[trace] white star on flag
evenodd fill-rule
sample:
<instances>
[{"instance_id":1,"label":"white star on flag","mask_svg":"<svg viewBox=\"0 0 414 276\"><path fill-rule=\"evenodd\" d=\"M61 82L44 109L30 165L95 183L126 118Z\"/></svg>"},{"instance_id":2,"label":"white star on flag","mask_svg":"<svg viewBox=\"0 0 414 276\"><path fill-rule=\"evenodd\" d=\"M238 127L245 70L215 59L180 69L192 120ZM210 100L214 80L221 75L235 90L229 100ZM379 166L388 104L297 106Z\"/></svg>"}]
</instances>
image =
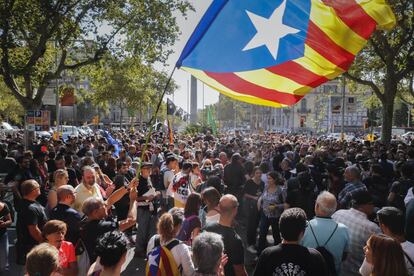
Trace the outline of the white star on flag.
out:
<instances>
[{"instance_id":1,"label":"white star on flag","mask_svg":"<svg viewBox=\"0 0 414 276\"><path fill-rule=\"evenodd\" d=\"M155 266L157 267L158 265L156 261L157 257L157 251L152 252L151 254L149 254L148 258L149 266L152 267L150 266Z\"/></svg>"},{"instance_id":2,"label":"white star on flag","mask_svg":"<svg viewBox=\"0 0 414 276\"><path fill-rule=\"evenodd\" d=\"M264 45L266 46L272 56L276 61L277 58L280 39L290 34L295 34L301 31L297 29L283 24L283 16L285 12L286 6L286 0L284 0L279 7L276 8L272 15L268 19L250 12L246 11L250 19L258 32L255 35L244 48L243 51L254 49Z\"/></svg>"}]
</instances>

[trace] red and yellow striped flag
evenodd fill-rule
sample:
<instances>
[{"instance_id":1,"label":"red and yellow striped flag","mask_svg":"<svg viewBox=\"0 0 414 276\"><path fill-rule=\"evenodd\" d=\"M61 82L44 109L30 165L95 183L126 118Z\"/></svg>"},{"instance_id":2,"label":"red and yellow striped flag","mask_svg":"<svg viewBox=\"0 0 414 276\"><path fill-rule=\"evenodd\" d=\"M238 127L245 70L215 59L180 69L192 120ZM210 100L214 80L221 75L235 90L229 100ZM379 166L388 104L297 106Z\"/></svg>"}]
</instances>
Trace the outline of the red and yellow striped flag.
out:
<instances>
[{"instance_id":1,"label":"red and yellow striped flag","mask_svg":"<svg viewBox=\"0 0 414 276\"><path fill-rule=\"evenodd\" d=\"M183 51L177 65L216 90L230 97L249 103L275 107L283 107L295 104L314 88L337 77L349 69L356 55L363 49L372 33L377 29L391 29L395 24L395 18L391 9L384 0L257 0L253 1L233 0L215 0L211 5L197 27Z\"/></svg>"}]
</instances>

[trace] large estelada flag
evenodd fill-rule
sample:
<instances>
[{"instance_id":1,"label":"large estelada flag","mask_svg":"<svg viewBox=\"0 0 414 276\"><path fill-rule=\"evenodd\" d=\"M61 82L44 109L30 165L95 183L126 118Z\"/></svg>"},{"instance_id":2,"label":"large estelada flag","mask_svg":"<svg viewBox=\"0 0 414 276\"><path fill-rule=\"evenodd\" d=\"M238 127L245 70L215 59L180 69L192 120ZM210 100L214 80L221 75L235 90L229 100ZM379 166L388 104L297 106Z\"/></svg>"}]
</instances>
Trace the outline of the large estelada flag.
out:
<instances>
[{"instance_id":1,"label":"large estelada flag","mask_svg":"<svg viewBox=\"0 0 414 276\"><path fill-rule=\"evenodd\" d=\"M177 63L177 67L183 69L213 88L230 97L249 103L275 107L282 107L295 104L314 88L338 76L348 70L358 52L362 49L375 29L391 29L395 24L395 18L391 9L384 0L214 0L201 20L186 45Z\"/></svg>"}]
</instances>

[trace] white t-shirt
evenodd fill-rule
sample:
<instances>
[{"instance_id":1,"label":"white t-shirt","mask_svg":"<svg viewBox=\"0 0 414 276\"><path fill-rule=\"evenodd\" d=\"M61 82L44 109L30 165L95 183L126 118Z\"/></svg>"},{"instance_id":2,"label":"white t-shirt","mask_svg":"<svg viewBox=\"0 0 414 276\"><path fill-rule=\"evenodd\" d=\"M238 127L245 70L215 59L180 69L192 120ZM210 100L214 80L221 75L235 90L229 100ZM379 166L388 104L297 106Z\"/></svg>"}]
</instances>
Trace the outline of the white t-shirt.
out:
<instances>
[{"instance_id":1,"label":"white t-shirt","mask_svg":"<svg viewBox=\"0 0 414 276\"><path fill-rule=\"evenodd\" d=\"M401 243L402 248L404 252L408 255L410 259L414 262L414 243L413 243L409 241L404 241L406 242ZM404 254L405 256L403 257L405 257L407 269L409 273L409 275L414 275L414 268L412 264L410 262L405 254Z\"/></svg>"},{"instance_id":2,"label":"white t-shirt","mask_svg":"<svg viewBox=\"0 0 414 276\"><path fill-rule=\"evenodd\" d=\"M176 186L175 189L176 190L172 189L174 194L174 207L183 208L184 208L186 203L187 199L191 192L190 187L190 180L188 175L181 172L174 176L171 186Z\"/></svg>"},{"instance_id":3,"label":"white t-shirt","mask_svg":"<svg viewBox=\"0 0 414 276\"><path fill-rule=\"evenodd\" d=\"M219 213L211 216L207 216L206 214L206 225L212 223L216 223L216 222L218 223L220 219L220 215Z\"/></svg>"},{"instance_id":4,"label":"white t-shirt","mask_svg":"<svg viewBox=\"0 0 414 276\"><path fill-rule=\"evenodd\" d=\"M174 197L174 195L172 189L172 181L174 177L174 172L170 170L164 173L164 184L166 188L166 195L169 197ZM168 188L166 185L169 183Z\"/></svg>"},{"instance_id":5,"label":"white t-shirt","mask_svg":"<svg viewBox=\"0 0 414 276\"><path fill-rule=\"evenodd\" d=\"M194 274L195 268L194 270L194 265L192 261L190 252L189 248L186 244L182 243L180 243L172 248L171 251L172 256L173 255L174 259L179 270L183 276L191 276ZM151 237L151 238L148 243L147 248L147 254L154 248L155 238L160 236L158 234ZM163 246L166 244L162 243L160 244Z\"/></svg>"}]
</instances>

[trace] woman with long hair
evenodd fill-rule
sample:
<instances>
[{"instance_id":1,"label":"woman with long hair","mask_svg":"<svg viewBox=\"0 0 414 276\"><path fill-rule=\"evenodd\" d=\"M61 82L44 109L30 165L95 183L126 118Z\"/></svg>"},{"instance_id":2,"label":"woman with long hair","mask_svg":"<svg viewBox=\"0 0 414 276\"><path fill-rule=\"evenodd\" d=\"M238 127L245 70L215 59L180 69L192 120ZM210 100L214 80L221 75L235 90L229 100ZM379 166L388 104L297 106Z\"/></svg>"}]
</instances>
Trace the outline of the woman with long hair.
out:
<instances>
[{"instance_id":1,"label":"woman with long hair","mask_svg":"<svg viewBox=\"0 0 414 276\"><path fill-rule=\"evenodd\" d=\"M96 183L97 183L102 194L104 198L108 198L116 188L112 181L107 175L103 173L99 165L98 164L94 164L93 167L95 169Z\"/></svg>"},{"instance_id":2,"label":"woman with long hair","mask_svg":"<svg viewBox=\"0 0 414 276\"><path fill-rule=\"evenodd\" d=\"M403 250L399 242L388 236L381 234L373 234L368 240L364 248L365 258L363 263L359 271L363 276L408 276L408 274Z\"/></svg>"},{"instance_id":3,"label":"woman with long hair","mask_svg":"<svg viewBox=\"0 0 414 276\"><path fill-rule=\"evenodd\" d=\"M192 169L190 175L190 188L192 192L195 192L198 186L201 184L202 180L202 175L200 170L199 163L195 162L192 162Z\"/></svg>"},{"instance_id":4,"label":"woman with long hair","mask_svg":"<svg viewBox=\"0 0 414 276\"><path fill-rule=\"evenodd\" d=\"M68 185L69 178L68 173L66 169L59 169L54 172L53 176L54 182L53 187L49 190L48 197L48 203L47 205L49 210L53 209L58 203L57 194L56 192L58 188L64 185Z\"/></svg>"},{"instance_id":5,"label":"woman with long hair","mask_svg":"<svg viewBox=\"0 0 414 276\"><path fill-rule=\"evenodd\" d=\"M201 204L202 203L200 194L196 193L191 193L187 199L184 209L184 216L185 218L179 233L176 238L182 241L189 245L191 245L192 240L200 233L201 226L201 222L198 216Z\"/></svg>"},{"instance_id":6,"label":"woman with long hair","mask_svg":"<svg viewBox=\"0 0 414 276\"><path fill-rule=\"evenodd\" d=\"M165 213L158 219L157 230L158 234L153 236L148 243L147 250L148 257L149 261L153 255L156 254L156 249L161 246L168 247L170 251L173 256L175 263L179 270L179 275L194 275L194 267L189 249L187 245L178 241L176 238L176 236L180 228L175 226L173 215L169 213Z\"/></svg>"},{"instance_id":7,"label":"woman with long hair","mask_svg":"<svg viewBox=\"0 0 414 276\"><path fill-rule=\"evenodd\" d=\"M284 182L284 178L277 172L273 171L268 173L268 184L265 188L261 196L258 201L258 206L261 213L259 227L259 236L258 253L259 255L266 246L266 237L268 232L269 226L271 226L275 245L279 244L281 240L279 232L279 219L285 207L285 198L284 194L285 192L283 188Z\"/></svg>"},{"instance_id":8,"label":"woman with long hair","mask_svg":"<svg viewBox=\"0 0 414 276\"><path fill-rule=\"evenodd\" d=\"M220 194L216 188L212 187L208 187L201 193L202 201L204 202L205 206L200 214L202 227L203 227L209 223L211 223L218 222L220 218L220 212L219 207L218 207L221 195Z\"/></svg>"}]
</instances>

